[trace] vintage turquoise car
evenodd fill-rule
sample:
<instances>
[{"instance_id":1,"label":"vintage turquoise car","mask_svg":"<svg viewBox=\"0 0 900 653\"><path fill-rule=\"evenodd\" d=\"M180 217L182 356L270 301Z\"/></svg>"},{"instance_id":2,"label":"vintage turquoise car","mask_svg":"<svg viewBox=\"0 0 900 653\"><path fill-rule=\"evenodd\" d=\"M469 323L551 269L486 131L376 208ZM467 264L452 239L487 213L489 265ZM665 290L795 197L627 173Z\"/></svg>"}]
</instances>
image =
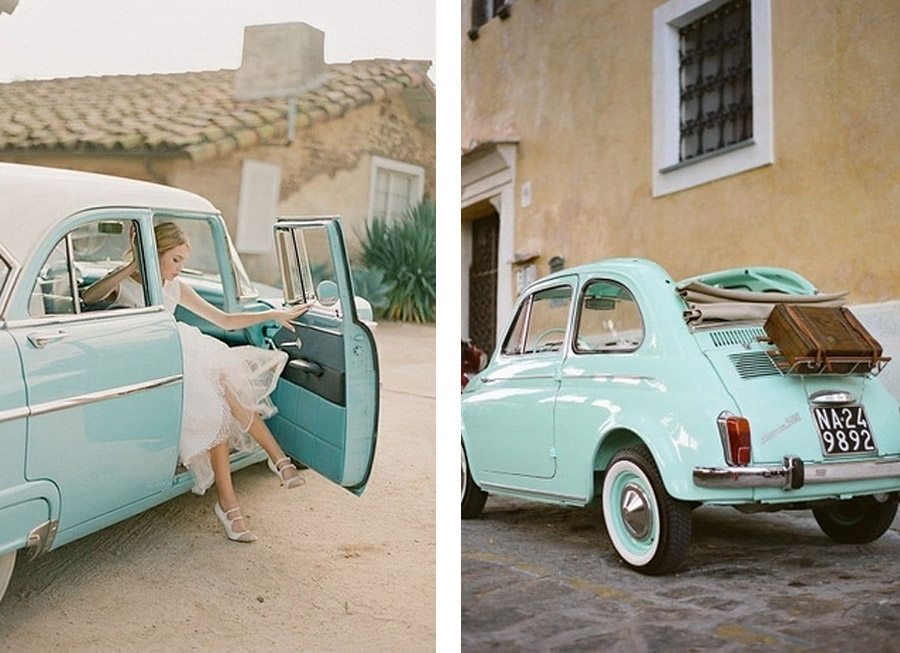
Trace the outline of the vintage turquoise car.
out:
<instances>
[{"instance_id":1,"label":"vintage turquoise car","mask_svg":"<svg viewBox=\"0 0 900 653\"><path fill-rule=\"evenodd\" d=\"M182 359L175 319L165 311L153 233L155 221L175 221L191 236L191 267L180 276L210 302L229 312L267 310L271 305L258 297L234 249L219 211L208 201L189 192L154 184L78 172L0 163L0 481L0 599L7 586L18 551L29 550L34 556L96 531L190 490L191 474L177 464L182 407ZM282 348L290 359L272 397L280 412L268 423L287 455L358 495L365 489L374 457L378 410L378 358L371 331L358 316L340 224L335 218L278 220L273 235L283 278L284 303L311 302L311 309L296 322L296 334L267 323L239 331L223 332L188 312L177 316L228 343ZM143 308L84 303L81 292L87 285L120 264L134 236L146 289ZM265 460L262 449L232 455L232 470Z\"/></svg>"},{"instance_id":2,"label":"vintage turquoise car","mask_svg":"<svg viewBox=\"0 0 900 653\"><path fill-rule=\"evenodd\" d=\"M872 366L847 369L784 369L767 338L763 321L775 303L840 303L840 295L823 295L797 273L777 268L746 268L713 273L677 283L655 263L636 259L613 259L558 272L531 284L523 293L489 366L467 385L462 395L461 517L478 517L489 493L582 507L599 497L607 531L616 552L629 567L646 574L665 574L678 568L690 544L692 508L705 504L731 506L746 512L810 508L823 531L837 542L862 543L876 539L889 528L897 510L900 487L900 417L897 402L876 376L887 360L882 355ZM695 300L690 294L699 288L707 297Z\"/></svg>"}]
</instances>

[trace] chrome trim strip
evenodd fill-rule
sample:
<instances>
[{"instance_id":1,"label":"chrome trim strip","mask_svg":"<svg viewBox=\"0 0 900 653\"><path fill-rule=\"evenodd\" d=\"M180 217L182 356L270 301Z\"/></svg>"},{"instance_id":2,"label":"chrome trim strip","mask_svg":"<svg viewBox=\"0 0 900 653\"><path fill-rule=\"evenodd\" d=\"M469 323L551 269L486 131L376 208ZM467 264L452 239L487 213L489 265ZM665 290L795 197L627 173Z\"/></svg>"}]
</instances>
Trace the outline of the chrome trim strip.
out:
<instances>
[{"instance_id":1,"label":"chrome trim strip","mask_svg":"<svg viewBox=\"0 0 900 653\"><path fill-rule=\"evenodd\" d=\"M19 407L21 408L8 409L0 412L0 423L14 420L24 418L29 416L29 411L28 407Z\"/></svg>"},{"instance_id":2,"label":"chrome trim strip","mask_svg":"<svg viewBox=\"0 0 900 653\"><path fill-rule=\"evenodd\" d=\"M138 315L160 313L165 312L164 306L160 305L130 309L117 309L98 311L92 311L75 315L64 315L8 321L6 325L8 329L23 328L37 328L68 324Z\"/></svg>"},{"instance_id":3,"label":"chrome trim strip","mask_svg":"<svg viewBox=\"0 0 900 653\"><path fill-rule=\"evenodd\" d=\"M73 313L79 316L82 312L81 302L75 269L76 265L73 241L73 231L69 231L64 238L66 245L65 245L68 268L68 275L73 302Z\"/></svg>"},{"instance_id":4,"label":"chrome trim strip","mask_svg":"<svg viewBox=\"0 0 900 653\"><path fill-rule=\"evenodd\" d=\"M510 377L506 376L482 377L482 383L488 383L503 381L514 382L530 380L555 380L555 376L551 374L545 374L543 375L518 375Z\"/></svg>"},{"instance_id":5,"label":"chrome trim strip","mask_svg":"<svg viewBox=\"0 0 900 653\"><path fill-rule=\"evenodd\" d=\"M653 383L658 383L658 378L638 375L614 374L599 373L595 374L582 374L572 373L567 369L563 371L563 376L568 379L586 379L590 380L619 381L629 382L630 381L635 381Z\"/></svg>"},{"instance_id":6,"label":"chrome trim strip","mask_svg":"<svg viewBox=\"0 0 900 653\"><path fill-rule=\"evenodd\" d=\"M900 479L900 457L863 461L855 461L805 464L797 458L788 456L781 467L694 467L693 478L695 484L702 487L719 488L747 488L780 487L786 490L799 488L805 485L897 477Z\"/></svg>"},{"instance_id":7,"label":"chrome trim strip","mask_svg":"<svg viewBox=\"0 0 900 653\"><path fill-rule=\"evenodd\" d=\"M22 417L22 411L28 418L70 408L82 406L135 393L182 382L183 375L179 374L125 386L124 386L42 403L30 407L17 409L5 412L10 413L16 412L15 417ZM0 419L5 415L1 412Z\"/></svg>"},{"instance_id":8,"label":"chrome trim strip","mask_svg":"<svg viewBox=\"0 0 900 653\"><path fill-rule=\"evenodd\" d=\"M582 496L565 494L541 490L527 489L495 483L482 482L480 485L485 489L495 489L501 491L532 495L571 501L577 501L583 503L587 503L587 498Z\"/></svg>"}]
</instances>

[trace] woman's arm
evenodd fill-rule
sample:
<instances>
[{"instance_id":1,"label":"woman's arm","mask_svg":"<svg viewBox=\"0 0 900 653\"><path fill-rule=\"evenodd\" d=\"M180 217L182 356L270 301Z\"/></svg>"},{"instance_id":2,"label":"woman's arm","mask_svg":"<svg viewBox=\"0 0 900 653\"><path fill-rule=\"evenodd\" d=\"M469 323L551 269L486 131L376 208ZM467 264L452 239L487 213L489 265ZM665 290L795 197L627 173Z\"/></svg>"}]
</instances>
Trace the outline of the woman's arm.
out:
<instances>
[{"instance_id":1,"label":"woman's arm","mask_svg":"<svg viewBox=\"0 0 900 653\"><path fill-rule=\"evenodd\" d=\"M263 322L274 321L291 330L295 330L291 322L309 310L309 304L296 305L284 310L273 310L258 312L236 313L227 313L210 304L205 300L189 285L182 283L180 302L184 307L201 317L225 330L233 330L245 328Z\"/></svg>"},{"instance_id":2,"label":"woman's arm","mask_svg":"<svg viewBox=\"0 0 900 653\"><path fill-rule=\"evenodd\" d=\"M137 270L137 262L133 260L131 262L114 270L92 284L82 293L82 298L85 304L94 304L104 300L114 291L118 288L119 284L127 277Z\"/></svg>"}]
</instances>

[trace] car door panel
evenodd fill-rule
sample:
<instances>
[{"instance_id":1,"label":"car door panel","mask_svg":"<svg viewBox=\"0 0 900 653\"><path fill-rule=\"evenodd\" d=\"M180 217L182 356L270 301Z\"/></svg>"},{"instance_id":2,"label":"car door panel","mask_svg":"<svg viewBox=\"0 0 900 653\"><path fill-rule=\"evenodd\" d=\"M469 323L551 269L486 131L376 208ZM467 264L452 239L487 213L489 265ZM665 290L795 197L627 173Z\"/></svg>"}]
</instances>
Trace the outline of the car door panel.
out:
<instances>
[{"instance_id":1,"label":"car door panel","mask_svg":"<svg viewBox=\"0 0 900 653\"><path fill-rule=\"evenodd\" d=\"M24 326L11 329L19 348L28 389L29 409L27 479L48 479L60 486L63 499L60 521L61 531L163 490L171 485L177 459L182 397L180 344L172 317L160 310L134 314L70 321L51 327ZM64 332L66 337L40 347L33 345L34 334ZM97 492L96 478L104 478L103 492Z\"/></svg>"},{"instance_id":2,"label":"car door panel","mask_svg":"<svg viewBox=\"0 0 900 653\"><path fill-rule=\"evenodd\" d=\"M343 237L337 219L292 219L276 223L275 232L287 303L311 302L311 310L296 322L297 333L282 329L273 338L275 345L288 354L289 359L272 399L280 411L268 424L285 452L355 494L361 494L367 483L374 459L378 412L378 375L377 350L371 332L357 317ZM337 295L325 297L321 279L313 283L316 268Z\"/></svg>"},{"instance_id":3,"label":"car door panel","mask_svg":"<svg viewBox=\"0 0 900 653\"><path fill-rule=\"evenodd\" d=\"M288 354L289 361L281 377L286 381L303 388L340 406L346 406L345 377L345 368L343 356L343 344L341 335L298 324L296 333L283 328L273 339L280 350ZM295 346L298 341L301 347Z\"/></svg>"}]
</instances>

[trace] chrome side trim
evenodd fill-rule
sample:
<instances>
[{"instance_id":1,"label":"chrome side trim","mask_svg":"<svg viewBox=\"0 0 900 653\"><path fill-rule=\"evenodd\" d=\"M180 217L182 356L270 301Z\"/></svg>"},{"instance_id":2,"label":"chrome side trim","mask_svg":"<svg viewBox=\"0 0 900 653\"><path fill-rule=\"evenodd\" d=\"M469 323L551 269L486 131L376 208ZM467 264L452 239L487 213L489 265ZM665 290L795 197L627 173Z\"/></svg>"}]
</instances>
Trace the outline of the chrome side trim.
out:
<instances>
[{"instance_id":1,"label":"chrome side trim","mask_svg":"<svg viewBox=\"0 0 900 653\"><path fill-rule=\"evenodd\" d=\"M32 560L40 555L47 552L51 547L58 531L59 520L51 520L42 524L35 528L29 533L26 546L30 551L29 560Z\"/></svg>"},{"instance_id":2,"label":"chrome side trim","mask_svg":"<svg viewBox=\"0 0 900 653\"><path fill-rule=\"evenodd\" d=\"M0 414L0 421L25 417L31 417L120 397L138 392L179 383L182 381L182 375L178 374L135 384L124 386L42 403L33 406L5 411Z\"/></svg>"},{"instance_id":3,"label":"chrome side trim","mask_svg":"<svg viewBox=\"0 0 900 653\"><path fill-rule=\"evenodd\" d=\"M24 418L29 416L29 411L28 407L23 407L19 408L11 409L0 411L0 423L14 420Z\"/></svg>"},{"instance_id":4,"label":"chrome side trim","mask_svg":"<svg viewBox=\"0 0 900 653\"><path fill-rule=\"evenodd\" d=\"M519 381L544 380L556 380L556 377L552 374L540 374L538 375L518 375L511 377L504 376L484 377L481 379L483 383L490 383L500 381L516 382Z\"/></svg>"},{"instance_id":5,"label":"chrome side trim","mask_svg":"<svg viewBox=\"0 0 900 653\"><path fill-rule=\"evenodd\" d=\"M587 498L582 496L559 493L541 490L528 489L512 486L494 483L483 482L480 484L484 490L493 489L502 492L513 492L517 493L569 501L576 501L582 503L587 503Z\"/></svg>"},{"instance_id":6,"label":"chrome side trim","mask_svg":"<svg viewBox=\"0 0 900 653\"><path fill-rule=\"evenodd\" d=\"M107 319L112 319L129 316L159 313L165 312L165 307L160 305L130 309L116 309L101 311L92 311L75 315L61 315L8 321L6 325L8 329L23 328L37 328Z\"/></svg>"},{"instance_id":7,"label":"chrome side trim","mask_svg":"<svg viewBox=\"0 0 900 653\"><path fill-rule=\"evenodd\" d=\"M128 395L137 392L166 386L182 382L183 375L179 374L134 384L85 394L35 405L30 407L29 416L34 416L85 405Z\"/></svg>"},{"instance_id":8,"label":"chrome side trim","mask_svg":"<svg viewBox=\"0 0 900 653\"><path fill-rule=\"evenodd\" d=\"M785 490L798 489L805 485L897 477L900 482L900 457L862 461L806 464L797 457L786 456L781 467L733 467L729 468L707 467L694 467L693 478L695 484L702 487L719 488L747 488L780 487Z\"/></svg>"}]
</instances>

